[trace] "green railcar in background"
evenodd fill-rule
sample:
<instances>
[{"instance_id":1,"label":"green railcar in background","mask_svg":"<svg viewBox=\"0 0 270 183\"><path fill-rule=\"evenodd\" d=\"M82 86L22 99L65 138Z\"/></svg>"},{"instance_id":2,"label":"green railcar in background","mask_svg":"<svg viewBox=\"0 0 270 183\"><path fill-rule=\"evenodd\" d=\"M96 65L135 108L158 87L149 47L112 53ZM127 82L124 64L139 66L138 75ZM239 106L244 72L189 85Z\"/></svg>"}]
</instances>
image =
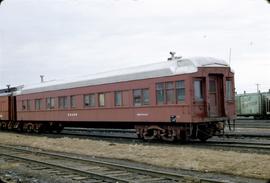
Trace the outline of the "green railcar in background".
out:
<instances>
[{"instance_id":1,"label":"green railcar in background","mask_svg":"<svg viewBox=\"0 0 270 183\"><path fill-rule=\"evenodd\" d=\"M252 117L259 119L269 118L270 116L270 95L269 91L268 93L264 92L266 93L248 93L240 94L236 95L236 102L237 112L237 116Z\"/></svg>"}]
</instances>

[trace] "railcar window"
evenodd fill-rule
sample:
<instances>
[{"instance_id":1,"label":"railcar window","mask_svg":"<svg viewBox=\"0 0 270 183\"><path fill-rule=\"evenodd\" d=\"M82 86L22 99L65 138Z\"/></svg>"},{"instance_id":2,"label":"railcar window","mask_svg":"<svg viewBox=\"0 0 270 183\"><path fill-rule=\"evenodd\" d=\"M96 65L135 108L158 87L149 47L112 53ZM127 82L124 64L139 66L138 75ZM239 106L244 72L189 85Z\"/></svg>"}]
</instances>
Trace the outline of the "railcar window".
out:
<instances>
[{"instance_id":1,"label":"railcar window","mask_svg":"<svg viewBox=\"0 0 270 183\"><path fill-rule=\"evenodd\" d=\"M164 96L165 98L164 91L164 83L157 83L156 86L156 92L157 104L164 104Z\"/></svg>"},{"instance_id":2,"label":"railcar window","mask_svg":"<svg viewBox=\"0 0 270 183\"><path fill-rule=\"evenodd\" d=\"M41 108L41 99L36 99L35 102L35 110L40 110Z\"/></svg>"},{"instance_id":3,"label":"railcar window","mask_svg":"<svg viewBox=\"0 0 270 183\"><path fill-rule=\"evenodd\" d=\"M149 89L135 89L137 90L133 90L133 100L134 106L149 105L150 100L149 99Z\"/></svg>"},{"instance_id":4,"label":"railcar window","mask_svg":"<svg viewBox=\"0 0 270 183\"><path fill-rule=\"evenodd\" d=\"M84 98L84 105L87 106L94 107L95 105L95 94L88 94L90 95L85 95Z\"/></svg>"},{"instance_id":5,"label":"railcar window","mask_svg":"<svg viewBox=\"0 0 270 183\"><path fill-rule=\"evenodd\" d=\"M98 94L99 102L99 106L101 107L105 106L105 94L104 93L100 93Z\"/></svg>"},{"instance_id":6,"label":"railcar window","mask_svg":"<svg viewBox=\"0 0 270 183\"><path fill-rule=\"evenodd\" d=\"M133 98L134 106L141 106L142 100L141 94L141 90L139 89L135 90L133 90Z\"/></svg>"},{"instance_id":7,"label":"railcar window","mask_svg":"<svg viewBox=\"0 0 270 183\"><path fill-rule=\"evenodd\" d=\"M115 94L115 106L122 106L122 92L120 91L116 91Z\"/></svg>"},{"instance_id":8,"label":"railcar window","mask_svg":"<svg viewBox=\"0 0 270 183\"><path fill-rule=\"evenodd\" d=\"M22 110L30 110L30 100L22 100Z\"/></svg>"},{"instance_id":9,"label":"railcar window","mask_svg":"<svg viewBox=\"0 0 270 183\"><path fill-rule=\"evenodd\" d=\"M22 100L22 110L25 110L26 108L26 101L24 100Z\"/></svg>"},{"instance_id":10,"label":"railcar window","mask_svg":"<svg viewBox=\"0 0 270 183\"><path fill-rule=\"evenodd\" d=\"M30 110L30 100L26 100L27 105L26 108L28 110Z\"/></svg>"},{"instance_id":11,"label":"railcar window","mask_svg":"<svg viewBox=\"0 0 270 183\"><path fill-rule=\"evenodd\" d=\"M181 81L176 81L176 94L177 102L183 102L185 99L185 81L183 80L179 80Z\"/></svg>"},{"instance_id":12,"label":"railcar window","mask_svg":"<svg viewBox=\"0 0 270 183\"><path fill-rule=\"evenodd\" d=\"M90 104L90 96L89 95L85 95L84 98L84 104L85 106L89 106Z\"/></svg>"},{"instance_id":13,"label":"railcar window","mask_svg":"<svg viewBox=\"0 0 270 183\"><path fill-rule=\"evenodd\" d=\"M167 104L171 104L175 103L175 99L174 88L174 84L173 82L170 82L166 83L166 102Z\"/></svg>"},{"instance_id":14,"label":"railcar window","mask_svg":"<svg viewBox=\"0 0 270 183\"><path fill-rule=\"evenodd\" d=\"M46 98L47 109L53 109L55 106L55 99L51 97L47 97L49 98Z\"/></svg>"},{"instance_id":15,"label":"railcar window","mask_svg":"<svg viewBox=\"0 0 270 183\"><path fill-rule=\"evenodd\" d=\"M60 109L64 109L68 107L68 103L67 100L68 100L67 96L61 96L63 97L59 97L58 101L59 103L59 107Z\"/></svg>"},{"instance_id":16,"label":"railcar window","mask_svg":"<svg viewBox=\"0 0 270 183\"><path fill-rule=\"evenodd\" d=\"M143 100L143 105L149 105L150 100L149 99L149 89L144 89L142 90Z\"/></svg>"},{"instance_id":17,"label":"railcar window","mask_svg":"<svg viewBox=\"0 0 270 183\"><path fill-rule=\"evenodd\" d=\"M203 95L202 84L202 80L195 80L194 83L194 92L195 100L200 101L204 100L203 99Z\"/></svg>"},{"instance_id":18,"label":"railcar window","mask_svg":"<svg viewBox=\"0 0 270 183\"><path fill-rule=\"evenodd\" d=\"M71 108L75 108L76 106L76 97L74 96L70 96L70 106Z\"/></svg>"},{"instance_id":19,"label":"railcar window","mask_svg":"<svg viewBox=\"0 0 270 183\"><path fill-rule=\"evenodd\" d=\"M209 83L209 92L211 92L215 93L216 91L216 81L214 80L210 80Z\"/></svg>"},{"instance_id":20,"label":"railcar window","mask_svg":"<svg viewBox=\"0 0 270 183\"><path fill-rule=\"evenodd\" d=\"M232 85L231 87L232 83L231 85L231 80L226 80L226 99L228 100L232 100Z\"/></svg>"}]
</instances>

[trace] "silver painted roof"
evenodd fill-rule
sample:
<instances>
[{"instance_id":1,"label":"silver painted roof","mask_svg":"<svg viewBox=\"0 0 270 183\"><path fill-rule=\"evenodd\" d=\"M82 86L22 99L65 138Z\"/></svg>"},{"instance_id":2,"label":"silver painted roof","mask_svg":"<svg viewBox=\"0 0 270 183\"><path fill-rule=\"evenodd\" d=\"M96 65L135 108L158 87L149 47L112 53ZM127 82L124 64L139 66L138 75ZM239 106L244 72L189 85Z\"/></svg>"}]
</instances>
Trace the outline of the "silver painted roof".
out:
<instances>
[{"instance_id":1,"label":"silver painted roof","mask_svg":"<svg viewBox=\"0 0 270 183\"><path fill-rule=\"evenodd\" d=\"M159 77L170 76L181 74L184 74L197 72L198 67L229 67L229 65L223 60L213 58L209 57L195 57L193 58L188 58L178 59L152 64L134 67L123 69L116 70L108 72L94 74L70 80L57 80L49 82L44 82L37 85L29 86L24 87L21 91L17 92L17 94L25 94L41 92L46 91L50 91L80 87L95 85L113 83L127 81Z\"/></svg>"}]
</instances>

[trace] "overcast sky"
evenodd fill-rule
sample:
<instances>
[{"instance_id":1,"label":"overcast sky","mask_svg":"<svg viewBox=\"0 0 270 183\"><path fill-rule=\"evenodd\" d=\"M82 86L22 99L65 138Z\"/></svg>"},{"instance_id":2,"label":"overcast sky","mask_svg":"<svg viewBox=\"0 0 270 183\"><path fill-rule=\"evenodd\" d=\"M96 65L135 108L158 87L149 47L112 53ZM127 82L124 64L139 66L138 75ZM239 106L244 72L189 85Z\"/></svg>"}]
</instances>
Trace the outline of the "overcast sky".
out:
<instances>
[{"instance_id":1,"label":"overcast sky","mask_svg":"<svg viewBox=\"0 0 270 183\"><path fill-rule=\"evenodd\" d=\"M46 80L80 76L120 68L164 61L169 57L169 52L174 51L180 56L186 57L205 56L220 58L228 61L230 47L232 51L231 58L231 66L235 72L236 88L237 92L241 93L245 90L249 92L256 92L256 83L260 84L261 91L268 91L270 87L270 4L263 0L149 0L4 0L0 6L0 88L4 88L8 83L13 86L22 84L29 85L40 82L39 74L45 75Z\"/></svg>"}]
</instances>

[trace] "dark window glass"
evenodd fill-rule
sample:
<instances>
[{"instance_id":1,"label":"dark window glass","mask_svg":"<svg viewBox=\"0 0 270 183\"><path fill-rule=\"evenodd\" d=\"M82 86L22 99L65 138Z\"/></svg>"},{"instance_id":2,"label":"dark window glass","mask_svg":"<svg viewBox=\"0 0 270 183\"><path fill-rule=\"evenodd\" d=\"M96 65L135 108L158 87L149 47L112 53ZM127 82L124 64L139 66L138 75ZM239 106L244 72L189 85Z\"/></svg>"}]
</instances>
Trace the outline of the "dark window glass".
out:
<instances>
[{"instance_id":1,"label":"dark window glass","mask_svg":"<svg viewBox=\"0 0 270 183\"><path fill-rule=\"evenodd\" d=\"M169 82L167 83L166 84L166 102L167 104L171 104L175 103L174 100L175 99L174 92L174 84L173 82Z\"/></svg>"},{"instance_id":2,"label":"dark window glass","mask_svg":"<svg viewBox=\"0 0 270 183\"><path fill-rule=\"evenodd\" d=\"M166 89L174 89L174 83L172 82L167 82L166 85Z\"/></svg>"},{"instance_id":3,"label":"dark window glass","mask_svg":"<svg viewBox=\"0 0 270 183\"><path fill-rule=\"evenodd\" d=\"M181 81L176 81L176 94L177 102L181 102L185 100L185 81L183 80L179 80Z\"/></svg>"},{"instance_id":4,"label":"dark window glass","mask_svg":"<svg viewBox=\"0 0 270 183\"><path fill-rule=\"evenodd\" d=\"M36 99L35 102L35 110L40 110L41 108L41 99Z\"/></svg>"},{"instance_id":5,"label":"dark window glass","mask_svg":"<svg viewBox=\"0 0 270 183\"><path fill-rule=\"evenodd\" d=\"M232 84L231 80L226 80L226 98L227 100L231 100L232 98L232 86L231 82Z\"/></svg>"},{"instance_id":6,"label":"dark window glass","mask_svg":"<svg viewBox=\"0 0 270 183\"><path fill-rule=\"evenodd\" d=\"M143 105L149 105L150 100L149 99L149 89L144 89L142 90L143 100Z\"/></svg>"},{"instance_id":7,"label":"dark window glass","mask_svg":"<svg viewBox=\"0 0 270 183\"><path fill-rule=\"evenodd\" d=\"M90 106L90 96L89 95L85 95L84 98L84 105L86 106Z\"/></svg>"},{"instance_id":8,"label":"dark window glass","mask_svg":"<svg viewBox=\"0 0 270 183\"><path fill-rule=\"evenodd\" d=\"M27 100L27 110L30 110L30 100Z\"/></svg>"},{"instance_id":9,"label":"dark window glass","mask_svg":"<svg viewBox=\"0 0 270 183\"><path fill-rule=\"evenodd\" d=\"M214 80L209 80L209 92L215 93L216 91L216 81Z\"/></svg>"},{"instance_id":10,"label":"dark window glass","mask_svg":"<svg viewBox=\"0 0 270 183\"><path fill-rule=\"evenodd\" d=\"M141 90L142 89L136 89L138 90L133 90L133 100L134 106L141 106L142 101Z\"/></svg>"},{"instance_id":11,"label":"dark window glass","mask_svg":"<svg viewBox=\"0 0 270 183\"><path fill-rule=\"evenodd\" d=\"M199 101L203 100L202 85L202 80L195 80L194 83L194 92L195 100Z\"/></svg>"},{"instance_id":12,"label":"dark window glass","mask_svg":"<svg viewBox=\"0 0 270 183\"><path fill-rule=\"evenodd\" d=\"M105 106L105 94L104 93L100 93L98 94L99 102L99 106L101 107Z\"/></svg>"},{"instance_id":13,"label":"dark window glass","mask_svg":"<svg viewBox=\"0 0 270 183\"><path fill-rule=\"evenodd\" d=\"M24 100L22 100L22 110L26 110L26 101Z\"/></svg>"},{"instance_id":14,"label":"dark window glass","mask_svg":"<svg viewBox=\"0 0 270 183\"><path fill-rule=\"evenodd\" d=\"M115 94L115 106L122 106L122 92L120 91L116 91Z\"/></svg>"},{"instance_id":15,"label":"dark window glass","mask_svg":"<svg viewBox=\"0 0 270 183\"><path fill-rule=\"evenodd\" d=\"M88 94L90 95L85 95L84 98L84 102L85 106L89 106L94 107L95 105L95 94Z\"/></svg>"},{"instance_id":16,"label":"dark window glass","mask_svg":"<svg viewBox=\"0 0 270 183\"><path fill-rule=\"evenodd\" d=\"M157 104L163 104L164 102L164 83L157 83L156 86L156 92Z\"/></svg>"},{"instance_id":17,"label":"dark window glass","mask_svg":"<svg viewBox=\"0 0 270 183\"><path fill-rule=\"evenodd\" d=\"M49 97L47 98L46 99L46 103L47 109L53 109L55 106L55 102L54 98L50 97Z\"/></svg>"},{"instance_id":18,"label":"dark window glass","mask_svg":"<svg viewBox=\"0 0 270 183\"><path fill-rule=\"evenodd\" d=\"M68 100L67 96L62 96L61 98L60 96L58 100L59 104L59 108L62 109L69 107L68 106L68 101L66 100Z\"/></svg>"},{"instance_id":19,"label":"dark window glass","mask_svg":"<svg viewBox=\"0 0 270 183\"><path fill-rule=\"evenodd\" d=\"M95 94L91 94L90 97L90 106L93 106L94 108L95 104Z\"/></svg>"},{"instance_id":20,"label":"dark window glass","mask_svg":"<svg viewBox=\"0 0 270 183\"><path fill-rule=\"evenodd\" d=\"M76 106L76 97L74 96L70 96L70 106L71 108L75 108Z\"/></svg>"}]
</instances>

